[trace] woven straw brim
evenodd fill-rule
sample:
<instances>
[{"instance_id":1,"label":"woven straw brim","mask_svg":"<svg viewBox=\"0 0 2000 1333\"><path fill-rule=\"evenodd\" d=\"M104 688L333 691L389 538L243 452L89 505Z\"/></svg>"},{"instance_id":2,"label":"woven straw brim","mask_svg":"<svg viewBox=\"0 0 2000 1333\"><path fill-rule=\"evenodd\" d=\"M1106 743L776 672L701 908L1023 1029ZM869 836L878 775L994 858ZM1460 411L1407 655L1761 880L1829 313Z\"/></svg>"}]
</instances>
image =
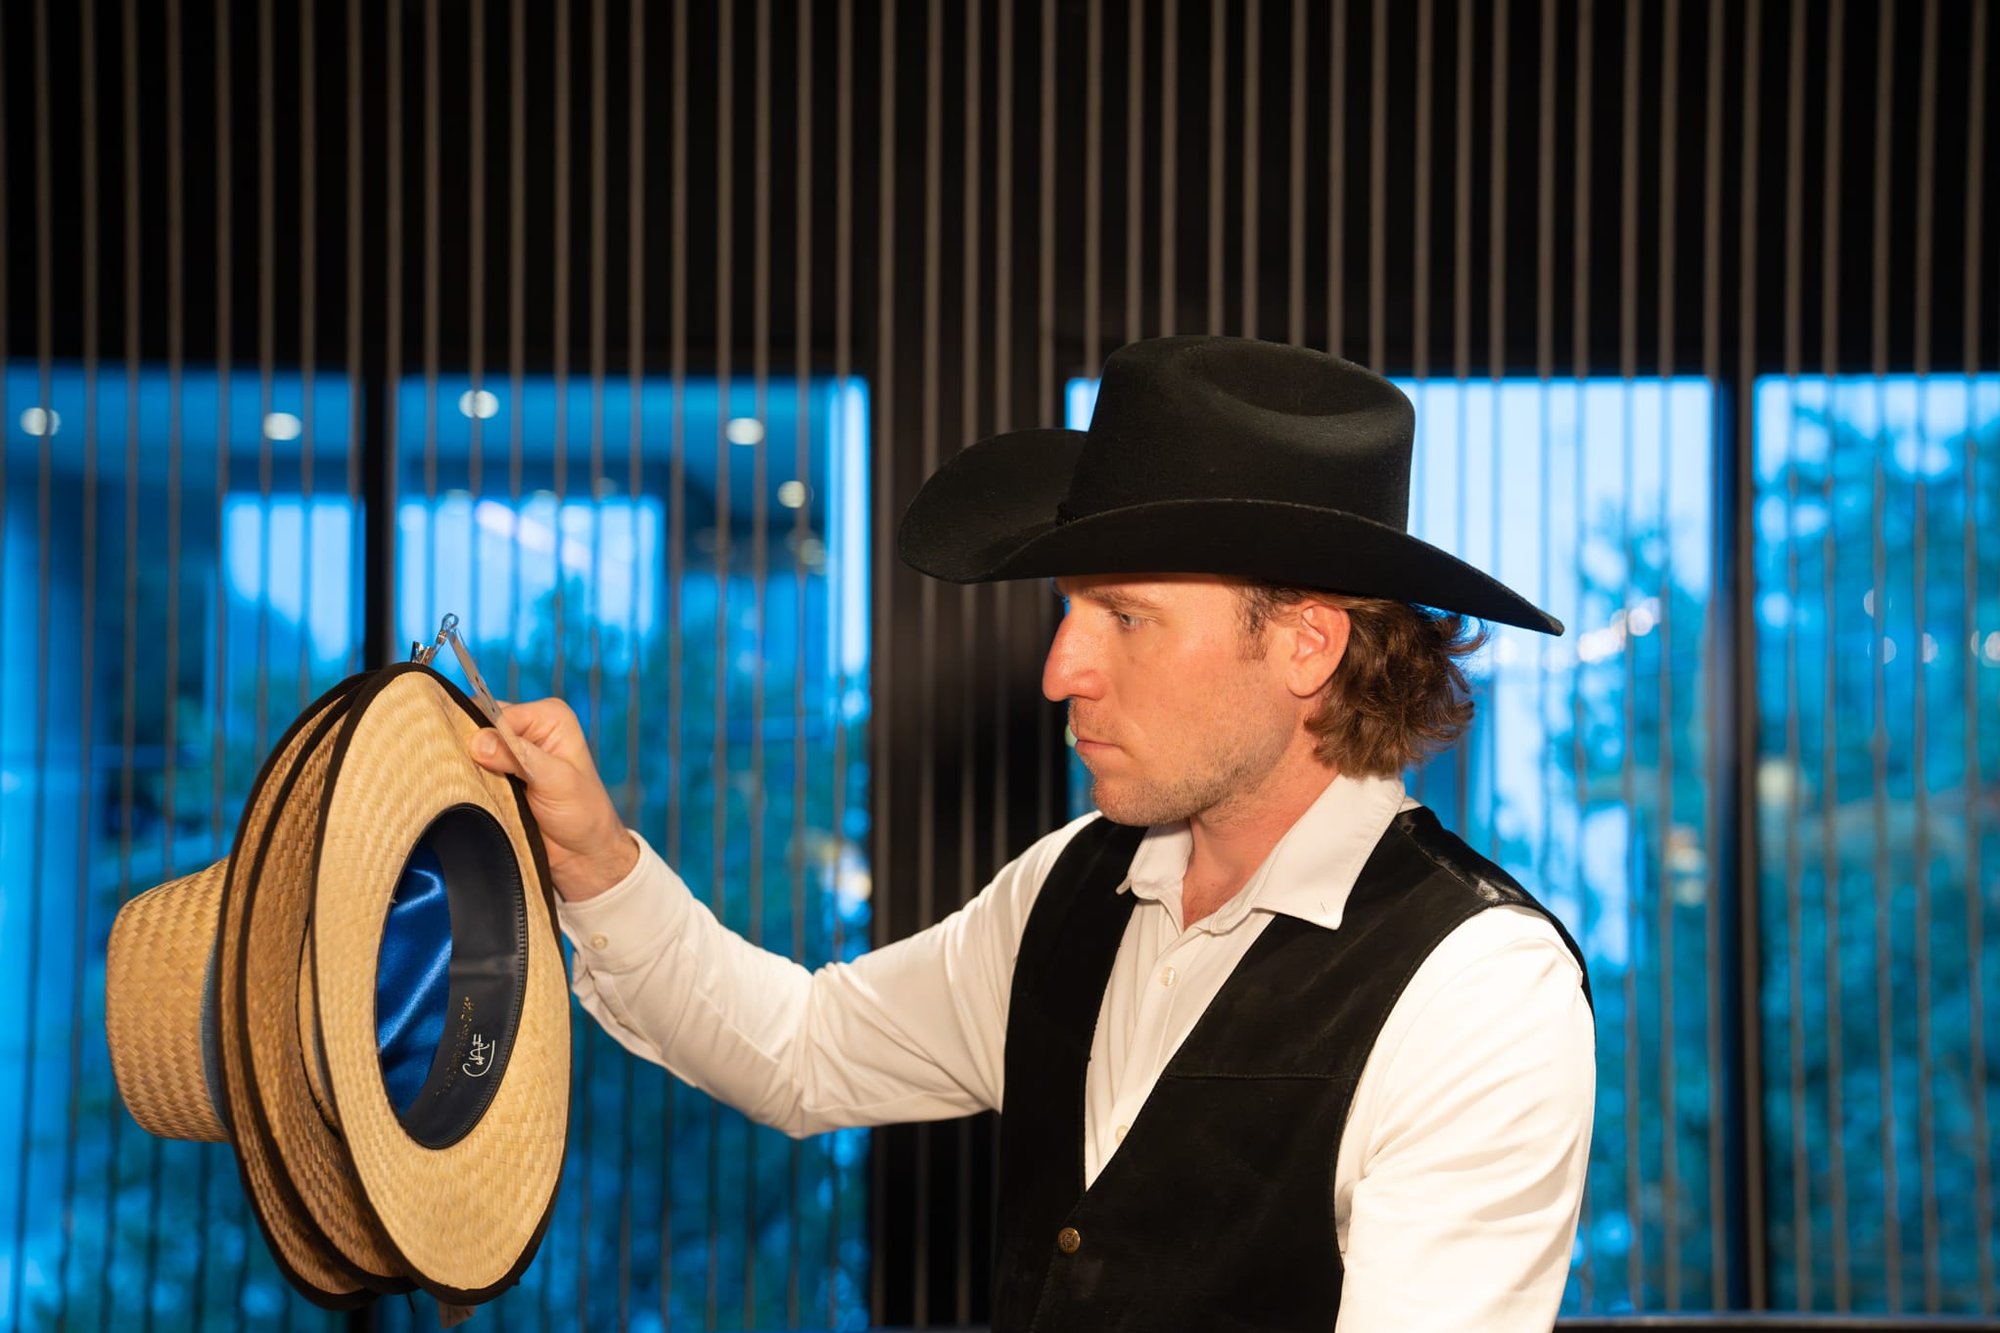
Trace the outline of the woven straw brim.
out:
<instances>
[{"instance_id":1,"label":"woven straw brim","mask_svg":"<svg viewBox=\"0 0 2000 1333\"><path fill-rule=\"evenodd\" d=\"M229 1137L214 1109L204 1060L202 1038L205 982L216 937L227 864L220 861L195 874L157 886L131 899L118 913L107 946L105 1019L112 1066L119 1093L136 1121L150 1133L167 1138L221 1142Z\"/></svg>"},{"instance_id":2,"label":"woven straw brim","mask_svg":"<svg viewBox=\"0 0 2000 1333\"><path fill-rule=\"evenodd\" d=\"M431 674L407 671L380 678L373 695L344 725L337 783L328 794L318 849L320 890L313 923L313 967L329 1084L342 1132L371 1207L411 1273L433 1294L470 1303L512 1282L541 1234L560 1176L568 1116L570 1068L568 991L537 843L530 842L524 805L512 783L471 763L465 746L478 725L470 704L445 692ZM410 849L439 815L459 805L474 805L493 814L514 849L527 925L525 994L507 1068L482 1116L464 1137L444 1148L425 1148L404 1131L388 1098L375 1047L375 971L387 909Z\"/></svg>"},{"instance_id":3,"label":"woven straw brim","mask_svg":"<svg viewBox=\"0 0 2000 1333\"><path fill-rule=\"evenodd\" d=\"M369 1211L339 1133L320 1113L305 1072L317 1059L318 1035L302 1027L302 962L313 897L312 852L317 816L340 725L352 710L357 689L326 703L303 727L276 770L253 791L237 840L223 926L220 1018L226 1089L247 1185L276 1252L299 1276L324 1293L408 1290L411 1285Z\"/></svg>"},{"instance_id":4,"label":"woven straw brim","mask_svg":"<svg viewBox=\"0 0 2000 1333\"><path fill-rule=\"evenodd\" d=\"M253 786L237 831L225 896L219 953L218 1016L225 1097L242 1185L278 1266L301 1292L320 1304L338 1308L356 1303L381 1282L380 1270L371 1273L336 1246L302 1195L301 1180L273 1137L260 1104L261 1090L253 1078L247 1031L253 1010L268 1022L272 1007L288 1005L279 1016L291 1021L294 1066L298 1064L296 1010L299 987L299 953L290 952L290 980L251 994L246 985L242 937L259 904L258 859L285 801L291 797L299 768L322 749L347 710L361 677L348 679L313 704L279 742ZM309 1188L314 1178L308 1171L302 1179Z\"/></svg>"}]
</instances>

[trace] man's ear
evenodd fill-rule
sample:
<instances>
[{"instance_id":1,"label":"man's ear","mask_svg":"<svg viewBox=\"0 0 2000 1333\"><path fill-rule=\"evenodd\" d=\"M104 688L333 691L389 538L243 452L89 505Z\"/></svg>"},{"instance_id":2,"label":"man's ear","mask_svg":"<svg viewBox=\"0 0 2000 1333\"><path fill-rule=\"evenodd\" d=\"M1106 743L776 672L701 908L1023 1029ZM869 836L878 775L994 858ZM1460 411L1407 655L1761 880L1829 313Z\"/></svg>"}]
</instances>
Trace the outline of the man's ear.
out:
<instances>
[{"instance_id":1,"label":"man's ear","mask_svg":"<svg viewBox=\"0 0 2000 1333\"><path fill-rule=\"evenodd\" d=\"M1293 608L1284 625L1287 650L1283 665L1288 689L1296 698L1305 699L1319 694L1345 655L1351 633L1351 617L1345 609L1321 601L1307 600Z\"/></svg>"}]
</instances>

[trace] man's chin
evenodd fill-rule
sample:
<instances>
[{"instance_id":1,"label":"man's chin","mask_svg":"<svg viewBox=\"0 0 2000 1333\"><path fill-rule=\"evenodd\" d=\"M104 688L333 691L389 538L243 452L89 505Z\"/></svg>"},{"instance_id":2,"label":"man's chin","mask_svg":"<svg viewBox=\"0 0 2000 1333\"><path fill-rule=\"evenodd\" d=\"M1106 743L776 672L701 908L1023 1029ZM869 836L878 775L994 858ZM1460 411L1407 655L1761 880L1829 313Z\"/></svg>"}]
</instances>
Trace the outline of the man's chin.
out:
<instances>
[{"instance_id":1,"label":"man's chin","mask_svg":"<svg viewBox=\"0 0 2000 1333\"><path fill-rule=\"evenodd\" d=\"M1092 803L1102 815L1113 823L1137 827L1151 827L1158 824L1175 822L1187 816L1172 811L1156 794L1132 791L1128 786L1097 779L1092 782L1091 795Z\"/></svg>"}]
</instances>

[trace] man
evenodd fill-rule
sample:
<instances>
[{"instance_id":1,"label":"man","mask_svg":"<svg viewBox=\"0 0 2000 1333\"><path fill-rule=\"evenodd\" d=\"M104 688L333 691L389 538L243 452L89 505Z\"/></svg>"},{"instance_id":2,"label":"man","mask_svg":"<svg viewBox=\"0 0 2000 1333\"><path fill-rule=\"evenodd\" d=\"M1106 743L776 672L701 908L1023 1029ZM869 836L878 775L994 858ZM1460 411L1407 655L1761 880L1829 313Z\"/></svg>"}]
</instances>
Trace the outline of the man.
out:
<instances>
[{"instance_id":1,"label":"man","mask_svg":"<svg viewBox=\"0 0 2000 1333\"><path fill-rule=\"evenodd\" d=\"M1067 605L1043 674L1047 697L1063 702L1100 811L1038 841L959 912L913 937L813 975L730 934L617 818L568 709L547 700L507 710L530 742L525 780L548 847L583 1004L624 1046L790 1134L1002 1109L995 1330L1524 1330L1550 1327L1565 1283L1585 1170L1594 1091L1594 1039L1581 955L1534 899L1404 796L1401 771L1461 732L1472 711L1458 661L1478 645L1465 614L1561 633L1561 626L1499 583L1405 533L1412 412L1401 392L1361 367L1302 349L1221 338L1168 338L1131 345L1108 358L1090 431L1021 431L971 446L926 482L898 534L908 563L950 581L1049 576ZM516 767L484 732L474 754L496 770Z\"/></svg>"}]
</instances>

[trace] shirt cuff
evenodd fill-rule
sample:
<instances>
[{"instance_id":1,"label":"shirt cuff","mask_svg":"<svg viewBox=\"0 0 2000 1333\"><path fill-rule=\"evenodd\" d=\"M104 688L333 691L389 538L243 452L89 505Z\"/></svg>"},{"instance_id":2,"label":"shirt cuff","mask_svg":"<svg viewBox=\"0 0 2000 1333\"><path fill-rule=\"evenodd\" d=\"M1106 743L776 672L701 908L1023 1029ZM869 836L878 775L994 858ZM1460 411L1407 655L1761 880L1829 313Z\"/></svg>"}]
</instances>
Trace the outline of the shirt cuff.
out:
<instances>
[{"instance_id":1,"label":"shirt cuff","mask_svg":"<svg viewBox=\"0 0 2000 1333\"><path fill-rule=\"evenodd\" d=\"M573 903L557 898L558 922L574 948L578 969L601 973L617 973L642 960L656 957L667 942L681 930L694 901L691 891L642 836L627 829L640 853L631 871L614 886L587 899Z\"/></svg>"}]
</instances>

